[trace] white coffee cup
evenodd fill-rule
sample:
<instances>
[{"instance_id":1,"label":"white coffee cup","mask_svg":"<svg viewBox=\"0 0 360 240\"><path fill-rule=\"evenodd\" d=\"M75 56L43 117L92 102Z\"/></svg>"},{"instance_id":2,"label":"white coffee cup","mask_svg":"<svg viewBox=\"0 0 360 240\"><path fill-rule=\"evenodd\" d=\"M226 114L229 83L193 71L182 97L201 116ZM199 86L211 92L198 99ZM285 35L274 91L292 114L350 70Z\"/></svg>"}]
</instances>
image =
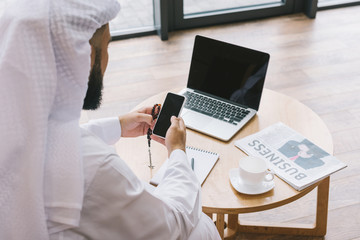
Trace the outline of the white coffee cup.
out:
<instances>
[{"instance_id":1,"label":"white coffee cup","mask_svg":"<svg viewBox=\"0 0 360 240\"><path fill-rule=\"evenodd\" d=\"M243 183L249 185L256 185L260 184L265 181L265 182L269 182L273 180L274 178L274 174L269 170L268 170L266 162L263 159L250 156L248 156L241 159L240 158L239 165L239 175Z\"/></svg>"}]
</instances>

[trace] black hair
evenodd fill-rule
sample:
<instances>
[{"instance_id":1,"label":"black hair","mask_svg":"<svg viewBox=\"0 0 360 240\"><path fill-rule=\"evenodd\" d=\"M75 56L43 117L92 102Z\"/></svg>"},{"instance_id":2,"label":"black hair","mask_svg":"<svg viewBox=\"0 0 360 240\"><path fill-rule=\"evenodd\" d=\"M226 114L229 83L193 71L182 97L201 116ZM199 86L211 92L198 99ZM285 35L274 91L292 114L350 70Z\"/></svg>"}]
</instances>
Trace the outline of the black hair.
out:
<instances>
[{"instance_id":1,"label":"black hair","mask_svg":"<svg viewBox=\"0 0 360 240\"><path fill-rule=\"evenodd\" d=\"M101 48L95 47L95 59L94 64L90 71L89 79L88 83L88 87L85 98L84 97L83 107L81 107L85 110L95 110L100 107L102 99L103 81L103 75L101 69L101 52L102 54Z\"/></svg>"}]
</instances>

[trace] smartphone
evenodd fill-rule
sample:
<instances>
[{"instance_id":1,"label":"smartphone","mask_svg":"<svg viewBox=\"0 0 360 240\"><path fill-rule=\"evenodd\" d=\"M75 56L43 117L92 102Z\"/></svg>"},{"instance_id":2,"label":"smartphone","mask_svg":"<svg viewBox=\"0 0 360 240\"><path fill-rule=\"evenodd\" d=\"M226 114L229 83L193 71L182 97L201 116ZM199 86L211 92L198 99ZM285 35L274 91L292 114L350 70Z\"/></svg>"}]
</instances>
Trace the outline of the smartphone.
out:
<instances>
[{"instance_id":1,"label":"smartphone","mask_svg":"<svg viewBox=\"0 0 360 240\"><path fill-rule=\"evenodd\" d=\"M183 105L185 101L185 97L183 96L172 93L169 92L166 97L162 106L155 125L153 129L153 134L163 138L165 138L166 133L171 124L171 117L174 116L178 117L182 109Z\"/></svg>"}]
</instances>

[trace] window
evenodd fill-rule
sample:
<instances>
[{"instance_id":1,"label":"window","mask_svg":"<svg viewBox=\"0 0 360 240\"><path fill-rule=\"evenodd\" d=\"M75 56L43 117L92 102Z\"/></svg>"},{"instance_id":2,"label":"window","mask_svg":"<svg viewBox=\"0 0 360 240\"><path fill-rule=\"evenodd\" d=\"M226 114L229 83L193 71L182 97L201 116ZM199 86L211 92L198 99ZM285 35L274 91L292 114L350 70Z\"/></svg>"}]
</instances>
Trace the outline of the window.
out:
<instances>
[{"instance_id":1,"label":"window","mask_svg":"<svg viewBox=\"0 0 360 240\"><path fill-rule=\"evenodd\" d=\"M231 10L242 8L257 7L264 7L268 6L272 4L282 4L283 1L279 0L224 0L220 1L216 0L184 0L184 7L183 12L185 16L202 13L211 12Z\"/></svg>"},{"instance_id":2,"label":"window","mask_svg":"<svg viewBox=\"0 0 360 240\"><path fill-rule=\"evenodd\" d=\"M168 36L168 31L226 23L248 20L281 15L303 12L311 18L315 18L317 10L360 4L360 0L135 0L118 0L121 5L121 10L118 16L110 24L111 33L114 38L125 38L158 33L162 40L166 40Z\"/></svg>"},{"instance_id":3,"label":"window","mask_svg":"<svg viewBox=\"0 0 360 240\"><path fill-rule=\"evenodd\" d=\"M340 6L345 5L357 3L359 4L360 2L359 0L318 0L318 6L319 8L332 7Z\"/></svg>"},{"instance_id":4,"label":"window","mask_svg":"<svg viewBox=\"0 0 360 240\"><path fill-rule=\"evenodd\" d=\"M294 11L294 0L224 0L220 1L216 0L174 0L174 15L175 29L180 28L197 27L215 24L230 22L253 19L278 15L287 14Z\"/></svg>"},{"instance_id":5,"label":"window","mask_svg":"<svg viewBox=\"0 0 360 240\"><path fill-rule=\"evenodd\" d=\"M153 0L118 0L119 4L120 2L121 9L117 17L110 22L111 35L114 36L129 35L144 32L155 31L154 23L154 19Z\"/></svg>"}]
</instances>

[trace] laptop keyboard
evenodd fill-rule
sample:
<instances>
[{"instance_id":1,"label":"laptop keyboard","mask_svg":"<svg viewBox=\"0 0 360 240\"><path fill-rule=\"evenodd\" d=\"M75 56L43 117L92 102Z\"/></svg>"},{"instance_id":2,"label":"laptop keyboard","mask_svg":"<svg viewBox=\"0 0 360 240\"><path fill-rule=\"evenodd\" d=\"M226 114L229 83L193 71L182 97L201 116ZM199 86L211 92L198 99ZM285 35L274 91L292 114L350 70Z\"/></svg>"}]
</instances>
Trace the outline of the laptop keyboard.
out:
<instances>
[{"instance_id":1,"label":"laptop keyboard","mask_svg":"<svg viewBox=\"0 0 360 240\"><path fill-rule=\"evenodd\" d=\"M212 117L232 124L237 125L246 115L250 113L250 111L240 107L236 106L211 98L198 94L191 92L185 92L184 95L187 98L184 107L193 111L195 111Z\"/></svg>"}]
</instances>

